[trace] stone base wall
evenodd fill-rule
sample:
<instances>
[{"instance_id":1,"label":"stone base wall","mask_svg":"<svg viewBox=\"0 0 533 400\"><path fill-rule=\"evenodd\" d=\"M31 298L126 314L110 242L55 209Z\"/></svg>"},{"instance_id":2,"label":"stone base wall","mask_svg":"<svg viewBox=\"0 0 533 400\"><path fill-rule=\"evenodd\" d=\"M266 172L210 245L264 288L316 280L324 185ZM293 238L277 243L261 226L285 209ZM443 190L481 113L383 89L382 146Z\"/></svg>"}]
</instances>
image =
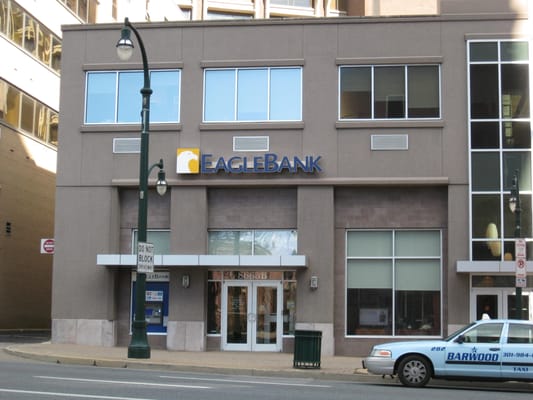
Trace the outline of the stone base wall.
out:
<instances>
[{"instance_id":1,"label":"stone base wall","mask_svg":"<svg viewBox=\"0 0 533 400\"><path fill-rule=\"evenodd\" d=\"M51 337L52 343L56 343L77 344L112 347L116 345L116 327L114 321L104 320L80 319L52 319L52 333Z\"/></svg>"},{"instance_id":2,"label":"stone base wall","mask_svg":"<svg viewBox=\"0 0 533 400\"><path fill-rule=\"evenodd\" d=\"M169 321L167 325L167 350L184 351L206 351L205 326L203 321Z\"/></svg>"}]
</instances>

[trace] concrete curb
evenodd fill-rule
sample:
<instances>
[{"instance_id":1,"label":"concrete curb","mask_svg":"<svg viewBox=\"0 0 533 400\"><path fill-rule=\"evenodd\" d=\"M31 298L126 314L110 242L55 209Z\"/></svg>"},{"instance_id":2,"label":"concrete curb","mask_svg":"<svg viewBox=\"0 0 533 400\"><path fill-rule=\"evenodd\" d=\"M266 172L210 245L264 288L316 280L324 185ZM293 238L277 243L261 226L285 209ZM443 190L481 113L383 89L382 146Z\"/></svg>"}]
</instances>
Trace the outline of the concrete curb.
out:
<instances>
[{"instance_id":1,"label":"concrete curb","mask_svg":"<svg viewBox=\"0 0 533 400\"><path fill-rule=\"evenodd\" d=\"M115 368L146 369L156 369L160 370L218 374L233 375L259 376L322 379L327 380L358 381L375 380L376 376L369 375L366 370L354 367L353 373L337 373L320 369L301 369L282 367L278 369L264 369L253 367L217 366L207 366L192 365L185 363L177 363L148 360L139 360L107 358L99 356L97 357L59 354L60 352L53 353L49 352L40 352L24 350L24 346L19 346L15 345L4 348L5 353L18 357L47 363ZM234 362L238 364L238 359Z\"/></svg>"}]
</instances>

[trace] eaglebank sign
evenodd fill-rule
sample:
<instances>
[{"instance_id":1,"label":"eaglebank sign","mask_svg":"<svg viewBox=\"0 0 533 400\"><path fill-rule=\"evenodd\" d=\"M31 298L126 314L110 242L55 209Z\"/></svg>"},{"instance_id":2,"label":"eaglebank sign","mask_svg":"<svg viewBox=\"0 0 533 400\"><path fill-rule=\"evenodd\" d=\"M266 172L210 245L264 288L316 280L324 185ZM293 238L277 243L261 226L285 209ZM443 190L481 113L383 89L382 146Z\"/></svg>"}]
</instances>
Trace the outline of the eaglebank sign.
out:
<instances>
[{"instance_id":1,"label":"eaglebank sign","mask_svg":"<svg viewBox=\"0 0 533 400\"><path fill-rule=\"evenodd\" d=\"M296 156L289 157L280 155L273 153L264 153L260 155L251 157L243 156L233 156L227 159L221 156L217 157L211 154L200 154L199 148L177 148L177 167L176 172L179 174L214 174L220 172L235 174L240 174L253 173L257 174L264 173L281 173L285 171L289 173L296 173L300 172L309 173L321 172L322 168L319 164L321 156L308 155L301 158Z\"/></svg>"}]
</instances>

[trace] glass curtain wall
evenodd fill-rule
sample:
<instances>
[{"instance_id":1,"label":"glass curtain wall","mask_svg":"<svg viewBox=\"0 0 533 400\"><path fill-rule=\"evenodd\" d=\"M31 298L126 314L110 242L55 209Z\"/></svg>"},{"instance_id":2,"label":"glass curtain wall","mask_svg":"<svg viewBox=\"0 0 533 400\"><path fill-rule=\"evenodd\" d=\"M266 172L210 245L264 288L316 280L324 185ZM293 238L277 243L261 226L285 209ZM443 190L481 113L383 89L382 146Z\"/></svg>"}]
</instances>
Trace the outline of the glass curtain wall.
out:
<instances>
[{"instance_id":1,"label":"glass curtain wall","mask_svg":"<svg viewBox=\"0 0 533 400\"><path fill-rule=\"evenodd\" d=\"M469 110L471 217L471 260L514 260L515 215L511 212L508 205L514 174L518 175L521 206L521 236L527 240L532 238L531 169L531 122L529 89L530 85L529 70L529 50L527 41L472 41L468 43L469 69ZM531 242L528 241L528 255L532 254Z\"/></svg>"},{"instance_id":2,"label":"glass curtain wall","mask_svg":"<svg viewBox=\"0 0 533 400\"><path fill-rule=\"evenodd\" d=\"M34 18L14 1L10 0L0 0L0 33L41 62L58 73L60 72L61 50L61 42L60 38L52 33L49 29Z\"/></svg>"},{"instance_id":3,"label":"glass curtain wall","mask_svg":"<svg viewBox=\"0 0 533 400\"><path fill-rule=\"evenodd\" d=\"M57 146L58 142L58 113L23 92L0 78L0 120L40 140L53 146Z\"/></svg>"}]
</instances>

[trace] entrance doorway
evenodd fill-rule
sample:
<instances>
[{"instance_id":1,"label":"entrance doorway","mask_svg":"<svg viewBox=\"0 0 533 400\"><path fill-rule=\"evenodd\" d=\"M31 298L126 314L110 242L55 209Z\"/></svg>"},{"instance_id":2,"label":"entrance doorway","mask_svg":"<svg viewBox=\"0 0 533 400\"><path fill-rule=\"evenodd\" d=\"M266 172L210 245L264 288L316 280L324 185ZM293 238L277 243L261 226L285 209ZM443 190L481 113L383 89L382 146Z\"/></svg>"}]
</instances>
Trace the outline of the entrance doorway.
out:
<instances>
[{"instance_id":1,"label":"entrance doorway","mask_svg":"<svg viewBox=\"0 0 533 400\"><path fill-rule=\"evenodd\" d=\"M503 289L493 288L474 288L471 305L471 320L478 320L482 318L483 314L487 314L491 319L504 318L502 319L512 318L516 318L516 298L515 289L507 288ZM533 295L529 289L523 289L522 296L522 319L527 320L533 319L533 308L531 303L533 300Z\"/></svg>"},{"instance_id":2,"label":"entrance doorway","mask_svg":"<svg viewBox=\"0 0 533 400\"><path fill-rule=\"evenodd\" d=\"M222 349L240 351L282 351L283 322L282 317L283 290L281 281L224 281L222 293L222 317L221 323Z\"/></svg>"}]
</instances>

